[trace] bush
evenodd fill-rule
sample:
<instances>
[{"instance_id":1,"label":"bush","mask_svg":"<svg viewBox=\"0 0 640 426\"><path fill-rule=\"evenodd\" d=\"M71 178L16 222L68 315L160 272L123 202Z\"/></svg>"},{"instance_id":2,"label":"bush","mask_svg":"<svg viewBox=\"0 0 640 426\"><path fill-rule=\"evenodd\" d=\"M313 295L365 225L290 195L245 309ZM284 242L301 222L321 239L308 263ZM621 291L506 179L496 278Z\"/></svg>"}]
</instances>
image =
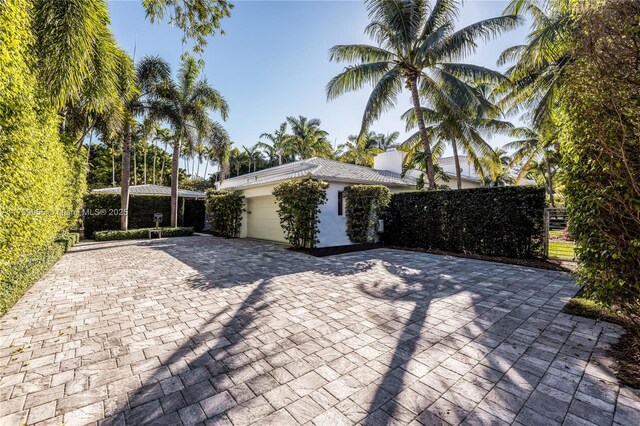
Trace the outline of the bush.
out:
<instances>
[{"instance_id":1,"label":"bush","mask_svg":"<svg viewBox=\"0 0 640 426\"><path fill-rule=\"evenodd\" d=\"M355 185L346 187L343 194L346 200L346 207L345 211L347 222L347 234L350 240L355 243L360 243L375 242L378 229L378 220L381 210L385 208L389 203L391 199L391 193L387 187L380 185Z\"/></svg>"},{"instance_id":2,"label":"bush","mask_svg":"<svg viewBox=\"0 0 640 426\"><path fill-rule=\"evenodd\" d=\"M94 232L94 239L97 241L124 240L135 239L149 239L149 230L154 228L142 228L140 229L132 229L125 231L116 230L100 231ZM190 227L179 227L175 228L165 227L161 229L163 238L189 236L193 235L194 230Z\"/></svg>"},{"instance_id":3,"label":"bush","mask_svg":"<svg viewBox=\"0 0 640 426\"><path fill-rule=\"evenodd\" d=\"M90 193L85 198L85 215L84 219L85 237L90 238L96 231L109 230L118 230L120 226L120 196L116 194L110 194ZM129 205L129 229L134 229L154 227L153 217L156 212L163 214L163 219L159 226L169 227L170 223L170 197L149 195L131 195ZM204 200L188 199L179 198L178 224L192 226L197 230L202 230L204 226L205 215L204 210Z\"/></svg>"},{"instance_id":4,"label":"bush","mask_svg":"<svg viewBox=\"0 0 640 426\"><path fill-rule=\"evenodd\" d=\"M530 257L542 254L543 219L545 203L544 189L528 187L494 187L444 191L412 192L393 195L389 206L385 213L385 243L397 246L443 250L446 251L518 258Z\"/></svg>"},{"instance_id":5,"label":"bush","mask_svg":"<svg viewBox=\"0 0 640 426\"><path fill-rule=\"evenodd\" d=\"M273 194L278 202L278 212L282 228L287 239L294 248L313 248L318 242L317 238L319 218L319 206L327 201L326 190L329 185L323 182L306 178L283 182L275 187Z\"/></svg>"},{"instance_id":6,"label":"bush","mask_svg":"<svg viewBox=\"0 0 640 426\"><path fill-rule=\"evenodd\" d=\"M209 223L213 234L228 238L235 238L239 236L242 222L242 213L245 211L244 206L244 197L241 191L217 191L211 189L207 191L207 205L209 216Z\"/></svg>"},{"instance_id":7,"label":"bush","mask_svg":"<svg viewBox=\"0 0 640 426\"><path fill-rule=\"evenodd\" d=\"M15 302L50 268L59 260L61 256L77 242L79 238L79 234L75 233L63 233L58 236L51 242L31 251L30 255L17 262L13 262L8 269L3 271L0 281L0 315L4 315Z\"/></svg>"},{"instance_id":8,"label":"bush","mask_svg":"<svg viewBox=\"0 0 640 426\"><path fill-rule=\"evenodd\" d=\"M574 36L574 61L567 69L566 93L562 103L561 150L566 183L564 191L568 207L570 231L576 242L576 252L579 264L577 272L578 280L584 287L586 296L609 305L617 305L630 314L640 317L640 96L640 61L638 21L640 17L640 3L635 0L621 0L602 4L587 2L577 12L579 30Z\"/></svg>"}]
</instances>

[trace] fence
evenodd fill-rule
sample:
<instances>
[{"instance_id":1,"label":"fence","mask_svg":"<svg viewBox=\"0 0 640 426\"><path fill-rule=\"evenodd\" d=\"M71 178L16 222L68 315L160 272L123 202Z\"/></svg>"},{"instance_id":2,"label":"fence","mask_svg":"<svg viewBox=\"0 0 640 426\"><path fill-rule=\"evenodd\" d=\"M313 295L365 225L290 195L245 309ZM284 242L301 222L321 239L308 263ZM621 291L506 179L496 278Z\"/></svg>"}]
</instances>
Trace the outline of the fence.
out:
<instances>
[{"instance_id":1,"label":"fence","mask_svg":"<svg viewBox=\"0 0 640 426\"><path fill-rule=\"evenodd\" d=\"M575 257L574 250L575 244L568 232L568 217L566 208L546 208L544 216L545 244L545 253L548 258L553 259L569 261L574 261Z\"/></svg>"}]
</instances>

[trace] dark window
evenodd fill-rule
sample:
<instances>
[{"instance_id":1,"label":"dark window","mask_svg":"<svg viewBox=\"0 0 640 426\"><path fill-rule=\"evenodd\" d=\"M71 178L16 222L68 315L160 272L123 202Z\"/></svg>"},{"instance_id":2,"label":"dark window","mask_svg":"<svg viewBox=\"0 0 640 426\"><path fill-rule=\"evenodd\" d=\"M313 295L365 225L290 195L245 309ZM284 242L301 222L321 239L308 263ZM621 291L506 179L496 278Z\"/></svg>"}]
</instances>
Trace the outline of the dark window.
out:
<instances>
[{"instance_id":1,"label":"dark window","mask_svg":"<svg viewBox=\"0 0 640 426\"><path fill-rule=\"evenodd\" d=\"M343 193L344 192L340 191L338 193L338 215L341 216L343 215Z\"/></svg>"}]
</instances>

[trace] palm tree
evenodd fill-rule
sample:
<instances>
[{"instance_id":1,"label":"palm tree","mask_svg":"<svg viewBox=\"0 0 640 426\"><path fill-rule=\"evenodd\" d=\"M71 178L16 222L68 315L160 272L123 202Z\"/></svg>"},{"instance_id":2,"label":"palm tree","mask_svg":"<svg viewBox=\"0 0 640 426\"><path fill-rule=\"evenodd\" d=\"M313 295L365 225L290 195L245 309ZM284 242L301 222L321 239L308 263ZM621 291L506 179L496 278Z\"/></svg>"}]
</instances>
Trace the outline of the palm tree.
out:
<instances>
[{"instance_id":1,"label":"palm tree","mask_svg":"<svg viewBox=\"0 0 640 426\"><path fill-rule=\"evenodd\" d=\"M259 150L259 146L256 144L255 146L249 147L244 146L243 149L247 159L248 165L248 172L251 173L252 171L251 169L253 164L253 170L255 173L257 165L261 158L261 154Z\"/></svg>"},{"instance_id":2,"label":"palm tree","mask_svg":"<svg viewBox=\"0 0 640 426\"><path fill-rule=\"evenodd\" d=\"M228 134L224 128L217 122L212 122L210 128L206 133L205 139L205 143L209 151L209 158L218 164L219 170L218 176L220 183L229 175L229 158L231 142ZM205 179L206 177L206 168L205 170Z\"/></svg>"},{"instance_id":3,"label":"palm tree","mask_svg":"<svg viewBox=\"0 0 640 426\"><path fill-rule=\"evenodd\" d=\"M291 127L292 133L283 139L284 150L289 152L299 159L306 159L316 156L327 157L331 157L333 151L331 145L327 139L328 133L320 128L321 121L318 119L309 119L303 116L296 117L287 117L287 122Z\"/></svg>"},{"instance_id":4,"label":"palm tree","mask_svg":"<svg viewBox=\"0 0 640 426\"><path fill-rule=\"evenodd\" d=\"M492 148L485 139L484 135L491 135L497 133L505 133L513 129L511 123L491 118L496 112L495 107L486 101L481 90L477 90L475 95L477 103L473 108L466 105L459 105L452 101L436 105L434 109L423 107L422 112L423 119L428 126L428 134L438 140L447 142L452 148L456 174L457 188L462 189L462 176L459 157L459 149L469 158L481 180L484 181L484 169L481 159L487 160L493 158L494 162L498 161ZM410 109L402 115L407 122L407 130L415 129L416 123L414 110ZM406 145L419 144L419 133L416 133L406 141Z\"/></svg>"},{"instance_id":5,"label":"palm tree","mask_svg":"<svg viewBox=\"0 0 640 426\"><path fill-rule=\"evenodd\" d=\"M285 141L287 137L287 133L286 132L288 123L285 120L274 133L264 133L259 136L270 141L271 145L264 142L258 142L258 146L266 151L270 158L277 156L278 165L282 164L287 154L285 147Z\"/></svg>"},{"instance_id":6,"label":"palm tree","mask_svg":"<svg viewBox=\"0 0 640 426\"><path fill-rule=\"evenodd\" d=\"M398 139L400 134L397 130L396 132L384 134L380 133L376 135L377 147L382 150L385 151L397 143L397 139Z\"/></svg>"},{"instance_id":7,"label":"palm tree","mask_svg":"<svg viewBox=\"0 0 640 426\"><path fill-rule=\"evenodd\" d=\"M201 67L192 56L187 56L182 62L176 81L169 81L166 85L156 88L154 98L151 103L152 116L156 118L166 120L174 130L174 143L172 161L171 196L171 227L177 227L178 199L178 183L179 161L182 144L192 148L200 136L206 134L211 124L211 120L206 113L210 111L219 111L223 119L227 119L228 111L228 105L222 96L203 79L199 79Z\"/></svg>"},{"instance_id":8,"label":"palm tree","mask_svg":"<svg viewBox=\"0 0 640 426\"><path fill-rule=\"evenodd\" d=\"M242 154L237 147L230 150L229 155L230 170L236 170L236 176L239 176L241 171L242 165L244 164L244 160Z\"/></svg>"},{"instance_id":9,"label":"palm tree","mask_svg":"<svg viewBox=\"0 0 640 426\"><path fill-rule=\"evenodd\" d=\"M417 113L421 108L420 96L446 103L446 94L441 91L443 87L448 89L445 93L454 93L461 98L471 96L466 84L459 78L471 78L476 81L500 81L501 74L479 66L454 62L474 51L478 37L487 40L504 31L514 28L520 20L517 16L511 15L487 19L455 31L453 21L459 9L459 2L455 0L438 0L433 4L423 0L366 0L371 21L365 31L378 45L336 45L330 51L330 60L358 63L348 67L329 82L326 89L328 100L333 99L347 92L361 89L371 83L374 87L365 108L360 133L364 133L381 114L394 106L403 86L409 89L414 110L417 116L417 125L427 164L427 175L430 189L435 188L435 171L433 165L430 140L422 115Z\"/></svg>"},{"instance_id":10,"label":"palm tree","mask_svg":"<svg viewBox=\"0 0 640 426\"><path fill-rule=\"evenodd\" d=\"M129 88L128 95L124 98L125 110L125 115L123 131L123 147L121 181L121 208L120 225L122 230L128 230L128 212L129 198L131 142L132 138L132 127L134 123L134 117L148 111L150 97L160 88L166 86L170 73L168 64L159 57L144 57L136 66L134 76L135 90ZM125 88L133 84L129 81L124 81L121 85ZM125 78L132 79L129 75Z\"/></svg>"},{"instance_id":11,"label":"palm tree","mask_svg":"<svg viewBox=\"0 0 640 426\"><path fill-rule=\"evenodd\" d=\"M514 150L510 166L520 168L519 172L515 179L517 183L521 182L527 175L530 169L538 165L538 168L543 167L543 176L545 176L545 187L550 199L551 206L555 207L554 198L555 191L554 188L553 177L554 173L552 165L557 152L558 138L558 130L537 131L529 128L517 128L512 130L512 136L519 139L506 144L503 148L507 150Z\"/></svg>"},{"instance_id":12,"label":"palm tree","mask_svg":"<svg viewBox=\"0 0 640 426\"><path fill-rule=\"evenodd\" d=\"M362 136L354 135L350 135L347 142L339 146L339 148L342 152L340 160L358 165L362 165L371 167L373 164L373 158L378 154L382 152L382 150L378 148L379 144L378 139L379 135L372 131Z\"/></svg>"},{"instance_id":13,"label":"palm tree","mask_svg":"<svg viewBox=\"0 0 640 426\"><path fill-rule=\"evenodd\" d=\"M510 170L510 166L512 159L506 150L498 148L488 157L483 157L479 159L485 176L484 183L487 186L503 186L515 184L515 180L511 174Z\"/></svg>"},{"instance_id":14,"label":"palm tree","mask_svg":"<svg viewBox=\"0 0 640 426\"><path fill-rule=\"evenodd\" d=\"M496 96L501 98L500 105L509 113L527 110L534 127L539 128L552 126L552 112L558 104L564 84L565 69L571 62L570 41L575 22L567 6L567 0L513 0L504 13L528 14L532 19L532 27L525 44L514 46L505 50L497 60L500 66L515 62L505 73L509 78L509 82L500 86L496 91Z\"/></svg>"}]
</instances>

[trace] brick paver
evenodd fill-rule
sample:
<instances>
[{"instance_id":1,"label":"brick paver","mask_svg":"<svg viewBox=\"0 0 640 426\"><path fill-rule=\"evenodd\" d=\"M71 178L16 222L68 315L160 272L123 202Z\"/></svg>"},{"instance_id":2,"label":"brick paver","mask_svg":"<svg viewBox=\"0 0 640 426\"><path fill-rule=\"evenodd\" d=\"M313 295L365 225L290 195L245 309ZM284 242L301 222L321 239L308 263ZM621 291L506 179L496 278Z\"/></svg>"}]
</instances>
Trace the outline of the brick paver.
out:
<instances>
[{"instance_id":1,"label":"brick paver","mask_svg":"<svg viewBox=\"0 0 640 426\"><path fill-rule=\"evenodd\" d=\"M575 292L572 278L564 273L464 259L385 249L315 259L269 243L198 236L165 240L82 243L73 248L0 321L0 425L68 425L214 424L337 425L435 424L618 425L640 424L640 392L618 385L605 351L622 333L618 326L563 314L560 309Z\"/></svg>"}]
</instances>

